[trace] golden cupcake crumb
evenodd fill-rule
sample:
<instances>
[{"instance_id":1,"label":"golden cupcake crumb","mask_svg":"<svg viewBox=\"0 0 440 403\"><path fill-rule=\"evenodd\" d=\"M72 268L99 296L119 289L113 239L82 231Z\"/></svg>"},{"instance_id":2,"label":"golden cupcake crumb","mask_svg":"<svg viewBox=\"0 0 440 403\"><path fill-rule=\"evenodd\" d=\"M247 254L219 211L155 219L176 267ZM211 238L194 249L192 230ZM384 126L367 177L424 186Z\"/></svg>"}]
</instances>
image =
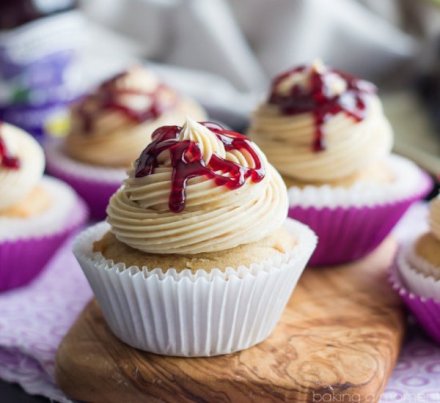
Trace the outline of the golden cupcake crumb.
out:
<instances>
[{"instance_id":1,"label":"golden cupcake crumb","mask_svg":"<svg viewBox=\"0 0 440 403\"><path fill-rule=\"evenodd\" d=\"M111 260L115 263L125 263L126 267L135 266L141 267L145 266L151 269L157 268L161 268L165 270L169 268L175 268L178 272L188 268L193 272L199 269L210 270L214 268L218 268L224 270L228 267L236 268L241 265L249 266L253 263L261 262L276 254L281 254L292 249L298 241L282 227L268 236L257 242L243 245L227 250L219 252L203 253L192 255L166 255L146 253L132 248L117 240L113 233L107 232L101 240L95 242L93 246L93 251L102 253L105 258Z\"/></svg>"},{"instance_id":2,"label":"golden cupcake crumb","mask_svg":"<svg viewBox=\"0 0 440 403\"><path fill-rule=\"evenodd\" d=\"M436 278L440 279L440 241L434 237L432 233L428 232L423 235L419 237L415 244L414 248L416 254L428 262L432 265L438 268L438 272Z\"/></svg>"},{"instance_id":3,"label":"golden cupcake crumb","mask_svg":"<svg viewBox=\"0 0 440 403\"><path fill-rule=\"evenodd\" d=\"M50 197L46 190L41 186L36 186L26 197L26 198L12 206L5 208L7 209L0 210L0 217L17 218L28 218L42 213L49 208L51 202Z\"/></svg>"}]
</instances>

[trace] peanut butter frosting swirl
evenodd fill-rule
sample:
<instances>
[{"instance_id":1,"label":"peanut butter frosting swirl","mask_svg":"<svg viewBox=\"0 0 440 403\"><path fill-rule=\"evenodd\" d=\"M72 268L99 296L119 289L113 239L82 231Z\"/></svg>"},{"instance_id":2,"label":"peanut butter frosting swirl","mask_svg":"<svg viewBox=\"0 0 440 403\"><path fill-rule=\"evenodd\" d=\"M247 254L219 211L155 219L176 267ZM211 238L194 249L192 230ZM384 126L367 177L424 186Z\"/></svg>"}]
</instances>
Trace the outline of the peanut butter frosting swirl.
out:
<instances>
[{"instance_id":1,"label":"peanut butter frosting swirl","mask_svg":"<svg viewBox=\"0 0 440 403\"><path fill-rule=\"evenodd\" d=\"M318 61L311 65L298 67L279 76L274 81L269 99L258 107L252 117L249 135L261 146L269 160L284 175L304 182L321 183L337 180L354 175L370 164L390 153L393 137L391 126L384 115L380 101L375 93L373 85L344 73L326 67Z\"/></svg>"},{"instance_id":2,"label":"peanut butter frosting swirl","mask_svg":"<svg viewBox=\"0 0 440 403\"><path fill-rule=\"evenodd\" d=\"M0 130L0 212L23 200L34 188L40 181L43 174L45 163L44 154L42 149L34 138L22 130L16 127L5 123L0 123Z\"/></svg>"},{"instance_id":3,"label":"peanut butter frosting swirl","mask_svg":"<svg viewBox=\"0 0 440 403\"><path fill-rule=\"evenodd\" d=\"M203 108L194 101L180 96L172 89L160 82L158 78L150 71L138 66L136 66L105 82L87 97L72 107L71 116L71 130L66 139L65 150L68 155L77 160L95 165L115 167L129 167L131 163L139 154L152 133L156 128L167 124L182 123L187 115L197 119L204 120L206 115Z\"/></svg>"},{"instance_id":4,"label":"peanut butter frosting swirl","mask_svg":"<svg viewBox=\"0 0 440 403\"><path fill-rule=\"evenodd\" d=\"M163 254L193 254L225 250L260 240L281 226L287 215L287 196L285 186L279 174L268 162L258 147L243 136L224 130L216 125L200 124L188 119L183 128L171 126L159 129L153 135L153 141L130 171L124 185L111 199L107 210L108 220L117 239L134 248L148 253ZM169 144L174 144L169 148L160 148ZM179 187L183 182L185 187ZM183 209L181 195L184 201Z\"/></svg>"},{"instance_id":5,"label":"peanut butter frosting swirl","mask_svg":"<svg viewBox=\"0 0 440 403\"><path fill-rule=\"evenodd\" d=\"M431 203L430 207L429 218L430 231L436 238L436 239L440 241L440 195L438 195Z\"/></svg>"}]
</instances>

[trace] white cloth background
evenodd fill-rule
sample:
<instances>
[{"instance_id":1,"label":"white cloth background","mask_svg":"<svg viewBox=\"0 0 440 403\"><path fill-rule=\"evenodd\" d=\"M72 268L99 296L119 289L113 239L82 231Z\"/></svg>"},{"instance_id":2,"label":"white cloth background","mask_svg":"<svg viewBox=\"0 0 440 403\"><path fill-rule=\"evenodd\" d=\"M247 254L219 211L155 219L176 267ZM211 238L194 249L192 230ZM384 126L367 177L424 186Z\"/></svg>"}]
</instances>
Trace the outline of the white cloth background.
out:
<instances>
[{"instance_id":1,"label":"white cloth background","mask_svg":"<svg viewBox=\"0 0 440 403\"><path fill-rule=\"evenodd\" d=\"M198 98L221 119L222 111L243 118L255 104L256 98L264 93L271 77L290 66L320 58L330 65L346 70L384 85L399 81L404 82L415 69L429 63L435 53L432 49L434 40L440 33L440 8L427 0L83 0L82 7L91 20L116 32L130 43L130 55L154 61L156 69L175 87ZM113 50L112 41L98 40L98 47ZM110 58L122 60L121 54L114 51Z\"/></svg>"},{"instance_id":2,"label":"white cloth background","mask_svg":"<svg viewBox=\"0 0 440 403\"><path fill-rule=\"evenodd\" d=\"M320 57L333 66L343 68L370 79L387 77L398 66L415 58L420 50L420 37L434 35L440 31L440 19L437 8L425 0L201 0L87 0L84 4L85 12L96 20L137 41L140 45L145 57L166 63L211 72L225 77L238 89L248 91L261 88L267 78L294 64Z\"/></svg>"}]
</instances>

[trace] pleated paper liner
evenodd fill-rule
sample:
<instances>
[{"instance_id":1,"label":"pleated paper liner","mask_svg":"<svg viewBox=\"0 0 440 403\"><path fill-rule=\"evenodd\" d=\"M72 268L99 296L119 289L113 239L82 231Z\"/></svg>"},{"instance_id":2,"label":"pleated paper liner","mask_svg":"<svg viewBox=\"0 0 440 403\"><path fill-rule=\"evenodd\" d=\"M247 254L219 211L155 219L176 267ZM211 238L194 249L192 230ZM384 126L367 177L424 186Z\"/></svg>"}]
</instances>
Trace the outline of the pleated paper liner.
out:
<instances>
[{"instance_id":1,"label":"pleated paper liner","mask_svg":"<svg viewBox=\"0 0 440 403\"><path fill-rule=\"evenodd\" d=\"M75 195L72 205L65 213L64 217L57 228L49 229L45 228L42 220L41 235L37 234L24 234L20 236L16 235L9 239L0 240L0 291L4 291L26 285L36 277L44 268L47 263L58 248L62 245L65 240L82 226L86 222L88 215L88 211L84 202Z\"/></svg>"},{"instance_id":2,"label":"pleated paper liner","mask_svg":"<svg viewBox=\"0 0 440 403\"><path fill-rule=\"evenodd\" d=\"M379 202L381 195L378 191L376 195L367 189L342 189L326 187L309 187L296 197L300 202L290 206L288 216L309 226L317 234L319 241L317 248L311 259L310 264L314 266L343 264L360 259L376 248L388 235L412 203L424 197L430 190L432 186L432 181L430 177L414 165L399 157L392 157L397 169L403 166L399 181L412 180L412 187L408 188L411 184L404 184L403 188L390 195L385 186L382 190L384 202ZM403 170L409 171L410 179Z\"/></svg>"},{"instance_id":3,"label":"pleated paper liner","mask_svg":"<svg viewBox=\"0 0 440 403\"><path fill-rule=\"evenodd\" d=\"M201 269L193 273L189 270L178 272L174 269L161 268L151 269L135 267L126 268L107 260L100 254L92 253L93 242L101 238L109 228L107 224L98 224L79 236L74 247L74 252L92 288L109 326L115 335L124 342L139 349L159 354L178 356L209 356L232 353L249 347L266 339L274 328L316 244L316 238L312 231L300 223L288 220L285 227L298 239L298 243L291 252L271 258L264 262L257 262L247 267L229 268L224 271L213 269L206 271Z\"/></svg>"},{"instance_id":4,"label":"pleated paper liner","mask_svg":"<svg viewBox=\"0 0 440 403\"><path fill-rule=\"evenodd\" d=\"M431 281L424 276L418 276L414 274L411 284L405 282L402 271L408 271L405 255L401 248L392 266L390 272L390 282L394 290L397 291L407 307L413 314L429 336L438 343L440 343L440 287L437 282L435 294L430 295L438 295L438 298L427 297L417 294L413 290L433 289L427 284Z\"/></svg>"}]
</instances>

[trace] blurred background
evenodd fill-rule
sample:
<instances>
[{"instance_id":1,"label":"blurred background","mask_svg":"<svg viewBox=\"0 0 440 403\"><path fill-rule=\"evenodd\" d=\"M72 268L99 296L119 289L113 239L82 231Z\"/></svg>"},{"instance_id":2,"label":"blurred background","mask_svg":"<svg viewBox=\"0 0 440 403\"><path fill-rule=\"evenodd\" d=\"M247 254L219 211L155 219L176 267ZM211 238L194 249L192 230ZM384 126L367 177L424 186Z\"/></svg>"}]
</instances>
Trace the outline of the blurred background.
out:
<instances>
[{"instance_id":1,"label":"blurred background","mask_svg":"<svg viewBox=\"0 0 440 403\"><path fill-rule=\"evenodd\" d=\"M409 156L437 176L440 170L440 0L133 0L1 0L0 8L0 118L21 126L38 136L63 134L66 130L66 106L105 78L136 62L146 63L173 87L196 98L208 109L210 116L240 130L246 127L249 114L267 90L271 77L291 66L320 58L326 63L377 83L388 116L392 122L396 133L396 151Z\"/></svg>"}]
</instances>

